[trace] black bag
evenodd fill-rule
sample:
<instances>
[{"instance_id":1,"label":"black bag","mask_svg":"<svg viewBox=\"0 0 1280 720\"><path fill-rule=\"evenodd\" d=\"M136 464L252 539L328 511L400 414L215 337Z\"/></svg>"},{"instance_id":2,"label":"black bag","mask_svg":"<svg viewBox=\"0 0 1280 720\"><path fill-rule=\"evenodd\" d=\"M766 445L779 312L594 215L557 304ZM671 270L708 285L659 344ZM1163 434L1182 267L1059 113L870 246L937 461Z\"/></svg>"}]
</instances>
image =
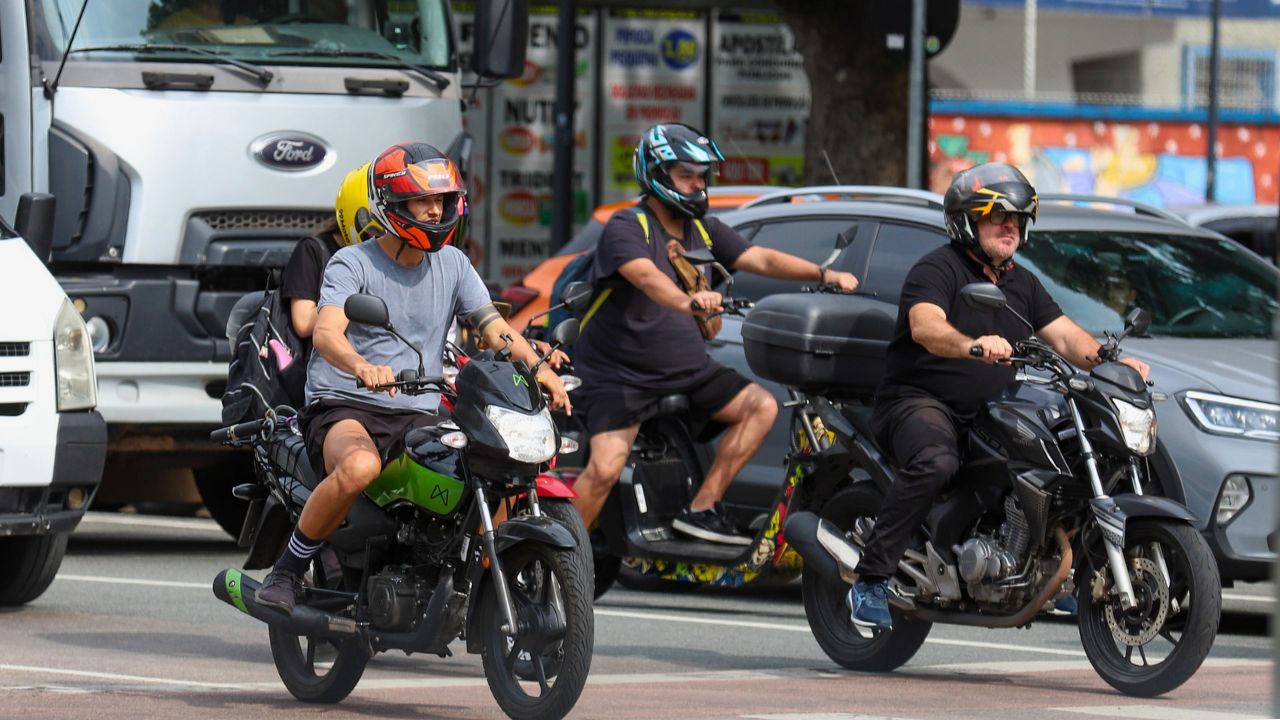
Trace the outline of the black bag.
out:
<instances>
[{"instance_id":1,"label":"black bag","mask_svg":"<svg viewBox=\"0 0 1280 720\"><path fill-rule=\"evenodd\" d=\"M228 382L222 398L222 423L228 425L261 418L267 410L283 404L297 409L303 404L308 348L292 329L287 310L277 290L253 292L241 298L232 312L227 327L228 337L232 339L233 357L228 370Z\"/></svg>"}]
</instances>

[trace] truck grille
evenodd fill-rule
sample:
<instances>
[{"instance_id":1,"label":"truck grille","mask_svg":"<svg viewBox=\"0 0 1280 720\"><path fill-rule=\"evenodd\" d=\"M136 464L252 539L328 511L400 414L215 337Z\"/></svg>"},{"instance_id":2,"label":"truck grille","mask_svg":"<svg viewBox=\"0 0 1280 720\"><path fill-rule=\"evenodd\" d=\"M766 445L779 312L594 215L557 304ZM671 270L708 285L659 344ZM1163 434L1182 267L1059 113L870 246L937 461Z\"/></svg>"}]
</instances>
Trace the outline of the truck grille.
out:
<instances>
[{"instance_id":1,"label":"truck grille","mask_svg":"<svg viewBox=\"0 0 1280 720\"><path fill-rule=\"evenodd\" d=\"M21 372L8 372L0 373L0 387L23 387L29 385L30 381L30 372L25 371Z\"/></svg>"},{"instance_id":2,"label":"truck grille","mask_svg":"<svg viewBox=\"0 0 1280 720\"><path fill-rule=\"evenodd\" d=\"M317 228L325 221L333 217L333 212L320 211L236 210L222 210L194 214L194 218L202 221L215 231L238 230L294 230L309 232Z\"/></svg>"},{"instance_id":3,"label":"truck grille","mask_svg":"<svg viewBox=\"0 0 1280 720\"><path fill-rule=\"evenodd\" d=\"M30 355L30 342L0 342L0 357L24 357Z\"/></svg>"}]
</instances>

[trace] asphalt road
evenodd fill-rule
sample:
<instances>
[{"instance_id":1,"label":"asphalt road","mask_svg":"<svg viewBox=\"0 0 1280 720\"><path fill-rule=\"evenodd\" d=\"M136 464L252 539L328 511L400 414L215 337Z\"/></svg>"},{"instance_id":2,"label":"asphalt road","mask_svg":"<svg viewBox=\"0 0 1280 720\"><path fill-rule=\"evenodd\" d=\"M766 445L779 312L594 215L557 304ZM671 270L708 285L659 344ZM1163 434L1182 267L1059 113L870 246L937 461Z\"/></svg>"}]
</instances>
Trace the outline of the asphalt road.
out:
<instances>
[{"instance_id":1,"label":"asphalt road","mask_svg":"<svg viewBox=\"0 0 1280 720\"><path fill-rule=\"evenodd\" d=\"M1130 699L1113 691L1094 674L1080 648L1074 624L1059 619L1040 622L1030 629L997 631L936 626L925 646L906 667L888 676L845 672L825 657L808 631L798 588L721 591L644 592L615 588L596 605L596 645L590 680L573 718L764 718L772 720L847 720L876 717L917 719L1107 717L1222 720L1271 716L1271 644L1266 632L1273 594L1270 584L1224 590L1225 610L1217 643L1203 669L1185 687L1156 700ZM210 521L90 514L74 536L60 575L46 594L25 608L0 612L0 718L291 718L499 718L478 661L455 643L455 658L383 655L374 658L356 692L335 708L294 702L276 676L263 626L216 600L208 588L221 568L238 565L243 556Z\"/></svg>"}]
</instances>

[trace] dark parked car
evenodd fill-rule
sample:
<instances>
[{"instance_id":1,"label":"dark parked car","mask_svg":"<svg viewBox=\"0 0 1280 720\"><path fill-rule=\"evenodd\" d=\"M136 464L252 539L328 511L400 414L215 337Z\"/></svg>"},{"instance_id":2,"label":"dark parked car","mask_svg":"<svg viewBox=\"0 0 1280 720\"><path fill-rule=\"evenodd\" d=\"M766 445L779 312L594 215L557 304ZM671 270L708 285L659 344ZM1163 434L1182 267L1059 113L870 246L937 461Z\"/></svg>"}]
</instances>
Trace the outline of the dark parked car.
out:
<instances>
[{"instance_id":1,"label":"dark parked car","mask_svg":"<svg viewBox=\"0 0 1280 720\"><path fill-rule=\"evenodd\" d=\"M1277 262L1278 243L1277 238L1280 209L1276 205L1257 204L1211 205L1172 208L1192 226L1210 229L1236 241L1273 263Z\"/></svg>"},{"instance_id":2,"label":"dark parked car","mask_svg":"<svg viewBox=\"0 0 1280 720\"><path fill-rule=\"evenodd\" d=\"M1118 200L1043 196L1038 218L1016 260L1036 274L1066 313L1095 335L1121 331L1124 313L1135 304L1153 313L1149 336L1128 341L1125 350L1151 364L1155 390L1168 397L1156 405L1161 445L1151 461L1163 493L1187 503L1218 557L1224 581L1268 578L1277 524L1274 509L1276 441L1280 439L1280 412L1274 327L1280 271L1217 233L1193 227L1171 212ZM925 253L946 242L940 195L886 188L877 195L862 187L846 195L832 188L791 190L764 197L720 217L753 242L822 262L841 246L833 267L857 274L863 291L896 305L906 271ZM784 411L764 447L731 488L726 503L731 509L765 505L781 481L788 436ZM723 332L709 347L714 358L748 375L738 319L726 317ZM798 291L803 284L738 274L734 294L757 300L769 294ZM757 379L781 400L787 397L783 387Z\"/></svg>"}]
</instances>

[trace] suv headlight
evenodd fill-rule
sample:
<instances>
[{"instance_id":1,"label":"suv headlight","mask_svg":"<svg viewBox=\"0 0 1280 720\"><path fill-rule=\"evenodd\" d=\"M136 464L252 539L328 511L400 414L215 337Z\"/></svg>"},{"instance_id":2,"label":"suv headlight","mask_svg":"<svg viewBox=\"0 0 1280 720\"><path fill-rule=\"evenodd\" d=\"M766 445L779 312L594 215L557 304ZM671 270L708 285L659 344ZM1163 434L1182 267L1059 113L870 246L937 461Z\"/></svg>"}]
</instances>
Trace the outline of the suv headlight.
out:
<instances>
[{"instance_id":1,"label":"suv headlight","mask_svg":"<svg viewBox=\"0 0 1280 720\"><path fill-rule=\"evenodd\" d=\"M1142 409L1129 402L1116 398L1111 399L1116 410L1126 445L1131 451L1141 455L1149 454L1154 446L1157 427L1154 409Z\"/></svg>"},{"instance_id":2,"label":"suv headlight","mask_svg":"<svg viewBox=\"0 0 1280 720\"><path fill-rule=\"evenodd\" d=\"M96 406L96 380L91 339L85 323L70 301L64 299L55 321L54 338L57 409L63 411L91 409Z\"/></svg>"},{"instance_id":3,"label":"suv headlight","mask_svg":"<svg viewBox=\"0 0 1280 720\"><path fill-rule=\"evenodd\" d=\"M1182 398L1185 406L1196 424L1203 430L1210 433L1274 441L1280 440L1280 406L1273 404L1189 390Z\"/></svg>"},{"instance_id":4,"label":"suv headlight","mask_svg":"<svg viewBox=\"0 0 1280 720\"><path fill-rule=\"evenodd\" d=\"M524 463L534 464L549 461L556 453L555 428L549 411L545 408L538 414L525 414L490 405L486 407L486 415L506 444L511 459Z\"/></svg>"}]
</instances>

